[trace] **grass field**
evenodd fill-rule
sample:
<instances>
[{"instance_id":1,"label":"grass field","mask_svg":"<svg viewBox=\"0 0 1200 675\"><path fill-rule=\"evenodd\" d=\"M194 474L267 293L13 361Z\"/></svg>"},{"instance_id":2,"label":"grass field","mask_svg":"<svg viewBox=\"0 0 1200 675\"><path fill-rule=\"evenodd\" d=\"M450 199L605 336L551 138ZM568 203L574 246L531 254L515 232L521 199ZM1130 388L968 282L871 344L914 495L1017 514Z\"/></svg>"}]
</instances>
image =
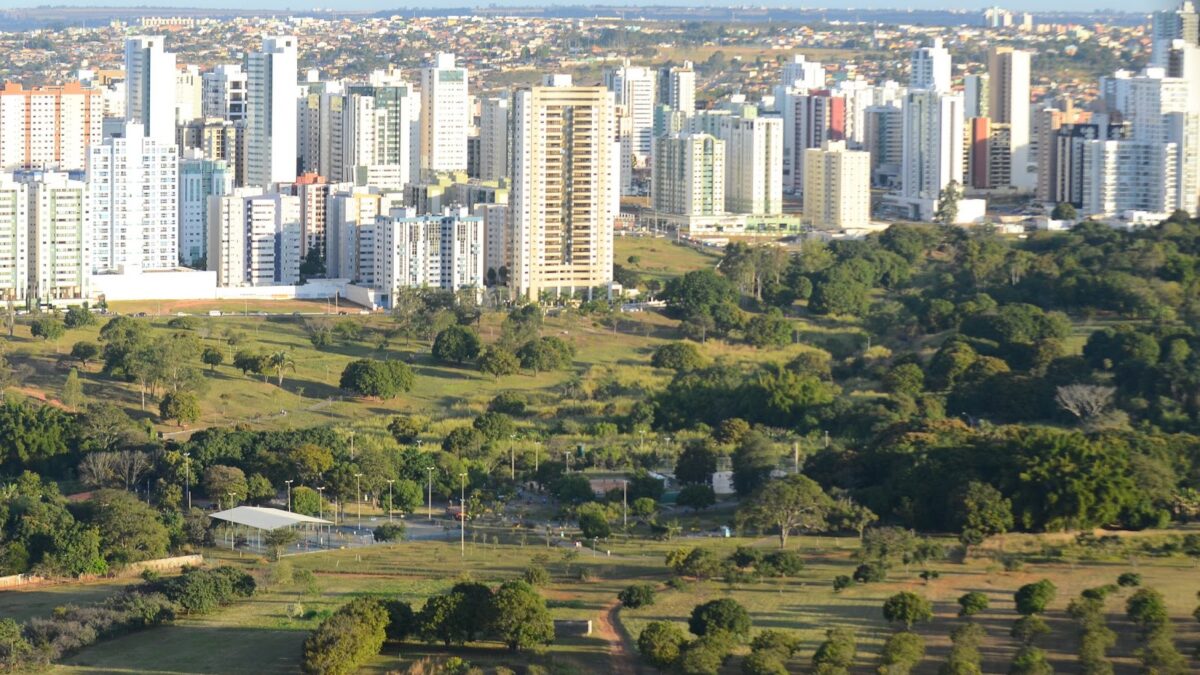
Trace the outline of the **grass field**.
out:
<instances>
[{"instance_id":1,"label":"grass field","mask_svg":"<svg viewBox=\"0 0 1200 675\"><path fill-rule=\"evenodd\" d=\"M141 583L139 578L131 578L84 583L73 583L49 585L20 589L6 589L0 592L0 617L9 618L19 621L25 621L31 618L48 616L55 607L68 603L84 604L98 602L133 583Z\"/></svg>"},{"instance_id":2,"label":"grass field","mask_svg":"<svg viewBox=\"0 0 1200 675\"><path fill-rule=\"evenodd\" d=\"M684 272L706 268L712 268L721 259L717 252L703 251L694 247L675 243L668 238L654 237L625 236L614 238L614 262L636 271L644 277L656 279L663 282ZM632 255L640 259L636 265L628 261Z\"/></svg>"},{"instance_id":3,"label":"grass field","mask_svg":"<svg viewBox=\"0 0 1200 675\"><path fill-rule=\"evenodd\" d=\"M205 617L122 637L83 650L54 671L62 673L289 673L298 671L301 642L317 621L288 618L288 606L299 602L307 610L333 609L356 595L399 596L419 607L425 598L467 578L494 584L517 576L538 555L554 578L542 591L556 619L592 619L597 627L620 589L634 581L662 582L668 579L662 557L671 547L702 545L725 555L740 543L772 548L774 539L687 539L669 543L639 541L612 544L612 555L545 546L536 533L523 545L468 544L467 557L460 560L457 542L418 542L291 557L288 564L315 572L316 587L279 586L266 589L255 598ZM811 655L829 627L855 628L860 645L854 673L872 673L880 645L892 629L883 622L879 608L886 597L900 590L915 590L935 602L935 620L916 629L927 639L928 655L917 672L933 674L949 649L948 632L958 623L956 598L975 589L988 595L992 607L977 619L989 635L983 647L985 673L1004 673L1019 644L1007 635L1016 616L1011 595L1020 585L1046 577L1060 588L1046 616L1053 633L1040 641L1058 672L1073 672L1077 642L1075 626L1063 610L1084 589L1113 582L1120 572L1135 569L1143 575L1143 584L1163 591L1177 628L1176 645L1187 655L1200 641L1200 630L1190 615L1200 583L1194 563L1176 558L1077 563L1030 564L1020 571L1007 572L987 560L932 565L941 575L927 584L916 577L918 570L894 570L888 582L856 586L837 594L831 590L831 578L852 571L855 539L793 538L808 565L798 578L733 584L717 580L690 583L684 590L662 590L654 606L618 612L619 629L634 637L651 620L675 621L683 625L695 604L728 596L748 607L756 630L772 628L796 631L803 641L803 648L788 670L805 673ZM419 644L389 645L362 673L404 672L406 665L423 657L458 655L477 665L520 667L530 662L555 663L565 672L594 673L616 670L611 652L613 636L598 632L589 637L558 640L539 654L515 655L487 642L450 650ZM1136 631L1124 618L1123 601L1133 591L1126 589L1108 600L1109 624L1121 637L1111 653L1118 674L1136 673ZM263 569L267 564L225 552L211 552L210 560ZM723 672L738 673L738 659L734 659Z\"/></svg>"}]
</instances>

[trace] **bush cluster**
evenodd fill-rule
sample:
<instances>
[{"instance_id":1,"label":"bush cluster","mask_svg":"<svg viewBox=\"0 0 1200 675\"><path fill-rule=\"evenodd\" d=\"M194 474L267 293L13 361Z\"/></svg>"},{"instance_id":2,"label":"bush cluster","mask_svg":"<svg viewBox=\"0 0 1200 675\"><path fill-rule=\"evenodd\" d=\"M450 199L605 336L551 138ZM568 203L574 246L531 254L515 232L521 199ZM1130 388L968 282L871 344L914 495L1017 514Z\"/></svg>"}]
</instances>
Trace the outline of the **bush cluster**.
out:
<instances>
[{"instance_id":1,"label":"bush cluster","mask_svg":"<svg viewBox=\"0 0 1200 675\"><path fill-rule=\"evenodd\" d=\"M386 639L391 616L385 605L376 599L360 597L343 606L324 620L304 641L302 669L306 673L325 675L341 675L355 672L360 665L379 653Z\"/></svg>"},{"instance_id":2,"label":"bush cluster","mask_svg":"<svg viewBox=\"0 0 1200 675\"><path fill-rule=\"evenodd\" d=\"M173 620L178 614L203 614L219 606L252 596L256 582L247 574L230 566L209 569L189 568L177 577L165 580L151 580L90 606L67 605L56 608L50 617L32 619L23 626L10 619L0 620L0 637L4 643L0 648L5 662L13 671L45 666L94 643Z\"/></svg>"}]
</instances>

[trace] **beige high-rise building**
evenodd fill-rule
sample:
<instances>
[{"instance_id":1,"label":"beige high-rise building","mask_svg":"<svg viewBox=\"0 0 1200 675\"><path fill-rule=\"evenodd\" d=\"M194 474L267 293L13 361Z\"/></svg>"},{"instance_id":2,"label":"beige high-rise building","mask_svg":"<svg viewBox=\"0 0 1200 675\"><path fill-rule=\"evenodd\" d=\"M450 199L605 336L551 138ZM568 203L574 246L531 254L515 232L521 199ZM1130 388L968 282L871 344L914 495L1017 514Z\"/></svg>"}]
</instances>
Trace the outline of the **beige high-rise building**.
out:
<instances>
[{"instance_id":1,"label":"beige high-rise building","mask_svg":"<svg viewBox=\"0 0 1200 675\"><path fill-rule=\"evenodd\" d=\"M805 153L804 221L815 226L841 229L866 227L870 221L870 182L871 158L868 152L847 150L845 141L826 141L821 148L809 148Z\"/></svg>"},{"instance_id":2,"label":"beige high-rise building","mask_svg":"<svg viewBox=\"0 0 1200 675\"><path fill-rule=\"evenodd\" d=\"M90 247L91 216L84 182L70 179L67 173L47 172L30 184L29 201L29 295L44 303L87 299L91 272Z\"/></svg>"},{"instance_id":3,"label":"beige high-rise building","mask_svg":"<svg viewBox=\"0 0 1200 675\"><path fill-rule=\"evenodd\" d=\"M28 185L15 181L12 174L0 174L0 300L17 302L25 300L28 284L28 242L29 230L28 205Z\"/></svg>"},{"instance_id":4,"label":"beige high-rise building","mask_svg":"<svg viewBox=\"0 0 1200 675\"><path fill-rule=\"evenodd\" d=\"M512 182L509 218L513 244L513 272L510 282L521 296L537 299L543 292L569 292L609 284L613 278L613 225L619 206L619 151L614 140L615 111L612 93L603 87L572 86L567 78L555 77L556 86L537 86L516 91L513 99Z\"/></svg>"},{"instance_id":5,"label":"beige high-rise building","mask_svg":"<svg viewBox=\"0 0 1200 675\"><path fill-rule=\"evenodd\" d=\"M100 91L86 88L77 81L60 86L37 87L28 89L9 81L0 91L0 171L27 168L69 170L85 169L88 147L100 143L102 136L103 103Z\"/></svg>"}]
</instances>

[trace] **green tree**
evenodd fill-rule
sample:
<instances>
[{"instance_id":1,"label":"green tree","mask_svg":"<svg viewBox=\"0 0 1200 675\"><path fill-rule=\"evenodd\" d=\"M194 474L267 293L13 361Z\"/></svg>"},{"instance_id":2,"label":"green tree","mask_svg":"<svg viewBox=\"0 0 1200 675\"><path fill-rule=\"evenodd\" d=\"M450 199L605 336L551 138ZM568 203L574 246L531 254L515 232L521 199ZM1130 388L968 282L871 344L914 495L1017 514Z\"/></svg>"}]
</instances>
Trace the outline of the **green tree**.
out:
<instances>
[{"instance_id":1,"label":"green tree","mask_svg":"<svg viewBox=\"0 0 1200 675\"><path fill-rule=\"evenodd\" d=\"M97 358L100 353L100 348L96 343L88 341L79 341L72 346L71 353L71 357L79 361L81 364L86 365Z\"/></svg>"},{"instance_id":2,"label":"green tree","mask_svg":"<svg viewBox=\"0 0 1200 675\"><path fill-rule=\"evenodd\" d=\"M84 401L84 394L82 384L77 369L72 368L69 373L64 383L60 399L67 408L74 410L78 409Z\"/></svg>"},{"instance_id":3,"label":"green tree","mask_svg":"<svg viewBox=\"0 0 1200 675\"><path fill-rule=\"evenodd\" d=\"M1009 669L1009 675L1052 675L1054 670L1047 660L1044 651L1029 645L1024 645L1015 655Z\"/></svg>"},{"instance_id":4,"label":"green tree","mask_svg":"<svg viewBox=\"0 0 1200 675\"><path fill-rule=\"evenodd\" d=\"M960 606L959 616L966 617L974 616L988 609L989 605L988 598L983 592L973 591L965 594L959 597L958 602Z\"/></svg>"},{"instance_id":5,"label":"green tree","mask_svg":"<svg viewBox=\"0 0 1200 675\"><path fill-rule=\"evenodd\" d=\"M210 367L210 371L215 371L215 368L223 364L225 359L224 353L219 348L211 347L205 347L201 355L202 362Z\"/></svg>"},{"instance_id":6,"label":"green tree","mask_svg":"<svg viewBox=\"0 0 1200 675\"><path fill-rule=\"evenodd\" d=\"M737 302L737 292L729 280L709 269L702 269L688 272L681 276L670 279L667 283L661 297L666 301L668 310L677 317L683 319L698 315L712 316L714 309L719 305Z\"/></svg>"},{"instance_id":7,"label":"green tree","mask_svg":"<svg viewBox=\"0 0 1200 675\"><path fill-rule=\"evenodd\" d=\"M739 523L760 529L778 528L780 548L786 548L788 534L794 531L816 531L826 526L828 515L833 507L833 502L814 480L799 474L794 474L781 479L772 480L754 494L738 509L737 516Z\"/></svg>"},{"instance_id":8,"label":"green tree","mask_svg":"<svg viewBox=\"0 0 1200 675\"><path fill-rule=\"evenodd\" d=\"M888 598L883 605L882 609L884 618L889 622L902 624L906 630L910 630L915 623L932 620L932 604L928 599L915 593L905 591L896 594Z\"/></svg>"},{"instance_id":9,"label":"green tree","mask_svg":"<svg viewBox=\"0 0 1200 675\"><path fill-rule=\"evenodd\" d=\"M498 379L503 376L515 374L520 371L521 363L517 356L510 350L500 346L489 346L483 350L478 359L478 364L481 371Z\"/></svg>"},{"instance_id":10,"label":"green tree","mask_svg":"<svg viewBox=\"0 0 1200 675\"><path fill-rule=\"evenodd\" d=\"M225 508L231 508L238 503L246 499L248 491L245 474L240 468L218 464L214 464L204 469L202 483L209 497L220 502Z\"/></svg>"},{"instance_id":11,"label":"green tree","mask_svg":"<svg viewBox=\"0 0 1200 675\"><path fill-rule=\"evenodd\" d=\"M1047 579L1042 580L1022 586L1014 595L1014 599L1018 613L1025 615L1041 614L1045 612L1047 607L1056 598L1057 586Z\"/></svg>"},{"instance_id":12,"label":"green tree","mask_svg":"<svg viewBox=\"0 0 1200 675\"><path fill-rule=\"evenodd\" d=\"M290 528L285 527L267 531L262 534L262 544L269 549L272 561L278 561L286 550L300 539L299 533Z\"/></svg>"},{"instance_id":13,"label":"green tree","mask_svg":"<svg viewBox=\"0 0 1200 675\"><path fill-rule=\"evenodd\" d=\"M717 450L711 443L703 440L695 440L686 443L675 464L675 476L678 481L686 485L708 485L717 467Z\"/></svg>"},{"instance_id":14,"label":"green tree","mask_svg":"<svg viewBox=\"0 0 1200 675\"><path fill-rule=\"evenodd\" d=\"M581 506L578 511L578 522L584 539L607 539L611 534L611 529L604 509L600 504L589 503Z\"/></svg>"},{"instance_id":15,"label":"green tree","mask_svg":"<svg viewBox=\"0 0 1200 675\"><path fill-rule=\"evenodd\" d=\"M955 225L958 220L959 202L962 197L962 188L958 182L952 180L940 191L933 217L933 222L944 225Z\"/></svg>"},{"instance_id":16,"label":"green tree","mask_svg":"<svg viewBox=\"0 0 1200 675\"><path fill-rule=\"evenodd\" d=\"M66 328L73 329L95 325L96 321L95 315L90 312L87 308L80 306L71 306L64 315L64 324Z\"/></svg>"},{"instance_id":17,"label":"green tree","mask_svg":"<svg viewBox=\"0 0 1200 675\"><path fill-rule=\"evenodd\" d=\"M734 486L739 495L745 497L755 492L768 481L771 473L775 469L779 459L779 451L767 437L758 432L749 432L742 437L732 457L733 479Z\"/></svg>"},{"instance_id":18,"label":"green tree","mask_svg":"<svg viewBox=\"0 0 1200 675\"><path fill-rule=\"evenodd\" d=\"M845 675L853 665L857 650L855 635L853 630L842 628L833 628L826 631L826 640L819 645L812 658L813 673L817 675Z\"/></svg>"},{"instance_id":19,"label":"green tree","mask_svg":"<svg viewBox=\"0 0 1200 675\"><path fill-rule=\"evenodd\" d=\"M651 606L655 603L655 590L653 585L649 584L635 584L625 588L618 594L618 598L623 607L634 609L642 607Z\"/></svg>"},{"instance_id":20,"label":"green tree","mask_svg":"<svg viewBox=\"0 0 1200 675\"><path fill-rule=\"evenodd\" d=\"M554 628L544 600L533 587L523 581L509 581L499 587L492 599L494 620L492 625L500 640L506 644L511 651L526 649L551 642L554 636Z\"/></svg>"},{"instance_id":21,"label":"green tree","mask_svg":"<svg viewBox=\"0 0 1200 675\"><path fill-rule=\"evenodd\" d=\"M924 389L924 373L918 365L911 363L906 363L893 366L884 376L882 382L886 390L892 393L915 396Z\"/></svg>"},{"instance_id":22,"label":"green tree","mask_svg":"<svg viewBox=\"0 0 1200 675\"><path fill-rule=\"evenodd\" d=\"M959 539L965 546L978 545L991 536L1005 533L1013 527L1013 518L1011 501L1003 496L1001 492L989 484L975 481L970 481L960 497L958 511L960 535Z\"/></svg>"},{"instance_id":23,"label":"green tree","mask_svg":"<svg viewBox=\"0 0 1200 675\"><path fill-rule=\"evenodd\" d=\"M925 655L925 645L924 640L919 634L908 631L891 634L884 645L881 652L879 674L884 675L908 675L921 662Z\"/></svg>"},{"instance_id":24,"label":"green tree","mask_svg":"<svg viewBox=\"0 0 1200 675\"><path fill-rule=\"evenodd\" d=\"M1050 217L1054 220L1067 220L1072 221L1077 219L1077 212L1075 206L1068 202L1059 202L1054 208Z\"/></svg>"},{"instance_id":25,"label":"green tree","mask_svg":"<svg viewBox=\"0 0 1200 675\"><path fill-rule=\"evenodd\" d=\"M198 398L194 393L187 391L166 394L160 403L160 414L163 419L174 419L179 426L185 426L198 420L200 416L200 406Z\"/></svg>"},{"instance_id":26,"label":"green tree","mask_svg":"<svg viewBox=\"0 0 1200 675\"><path fill-rule=\"evenodd\" d=\"M745 325L744 334L747 342L756 348L777 347L784 347L792 342L792 330L791 325L778 308L772 308L765 313L755 316Z\"/></svg>"},{"instance_id":27,"label":"green tree","mask_svg":"<svg viewBox=\"0 0 1200 675\"><path fill-rule=\"evenodd\" d=\"M707 509L716 503L716 498L712 487L705 485L694 484L684 486L680 491L676 499L676 505L697 510Z\"/></svg>"},{"instance_id":28,"label":"green tree","mask_svg":"<svg viewBox=\"0 0 1200 675\"><path fill-rule=\"evenodd\" d=\"M728 598L722 598L698 605L693 610L688 623L690 631L694 634L702 637L710 633L721 632L744 639L748 638L751 626L751 621L747 610L735 600Z\"/></svg>"},{"instance_id":29,"label":"green tree","mask_svg":"<svg viewBox=\"0 0 1200 675\"><path fill-rule=\"evenodd\" d=\"M1019 640L1026 645L1030 645L1040 637L1050 633L1049 627L1041 616L1036 614L1031 614L1022 617L1015 621L1010 633L1011 637Z\"/></svg>"},{"instance_id":30,"label":"green tree","mask_svg":"<svg viewBox=\"0 0 1200 675\"><path fill-rule=\"evenodd\" d=\"M292 502L292 510L300 515L317 516L323 511L321 503L321 497L319 492L311 487L303 486L293 487Z\"/></svg>"},{"instance_id":31,"label":"green tree","mask_svg":"<svg viewBox=\"0 0 1200 675\"><path fill-rule=\"evenodd\" d=\"M48 341L53 341L57 342L65 333L66 329L62 321L54 318L41 318L31 321L31 332L32 336Z\"/></svg>"},{"instance_id":32,"label":"green tree","mask_svg":"<svg viewBox=\"0 0 1200 675\"><path fill-rule=\"evenodd\" d=\"M674 664L679 658L682 646L687 642L687 638L681 629L673 623L664 621L656 621L648 624L640 633L637 640L638 649L644 660L652 666L660 670L665 670Z\"/></svg>"},{"instance_id":33,"label":"green tree","mask_svg":"<svg viewBox=\"0 0 1200 675\"><path fill-rule=\"evenodd\" d=\"M1162 594L1156 590L1148 588L1141 588L1132 595L1126 602L1126 613L1131 622L1137 625L1144 635L1148 635L1168 625L1170 620L1169 614Z\"/></svg>"},{"instance_id":34,"label":"green tree","mask_svg":"<svg viewBox=\"0 0 1200 675\"><path fill-rule=\"evenodd\" d=\"M696 345L690 342L679 341L663 344L656 348L651 357L651 365L656 368L670 369L676 371L682 371L693 370L700 367L704 364L704 359Z\"/></svg>"},{"instance_id":35,"label":"green tree","mask_svg":"<svg viewBox=\"0 0 1200 675\"><path fill-rule=\"evenodd\" d=\"M100 550L106 561L115 566L121 566L134 562L161 557L166 554L169 543L169 534L152 508L129 492L105 489L96 492L89 501L84 504L80 520L90 526L95 527L100 537Z\"/></svg>"},{"instance_id":36,"label":"green tree","mask_svg":"<svg viewBox=\"0 0 1200 675\"><path fill-rule=\"evenodd\" d=\"M290 369L295 372L295 362L288 350L277 350L269 355L268 360L268 364L271 370L275 371L277 378L277 386L283 387L283 377L285 370Z\"/></svg>"},{"instance_id":37,"label":"green tree","mask_svg":"<svg viewBox=\"0 0 1200 675\"><path fill-rule=\"evenodd\" d=\"M437 334L432 347L432 353L434 357L444 361L451 361L461 363L478 358L482 346L478 334L468 327L459 325L452 325Z\"/></svg>"},{"instance_id":38,"label":"green tree","mask_svg":"<svg viewBox=\"0 0 1200 675\"><path fill-rule=\"evenodd\" d=\"M352 362L345 367L339 382L341 388L369 398L392 399L412 389L415 377L412 370L407 364L397 361L379 361L367 359L361 359Z\"/></svg>"}]
</instances>

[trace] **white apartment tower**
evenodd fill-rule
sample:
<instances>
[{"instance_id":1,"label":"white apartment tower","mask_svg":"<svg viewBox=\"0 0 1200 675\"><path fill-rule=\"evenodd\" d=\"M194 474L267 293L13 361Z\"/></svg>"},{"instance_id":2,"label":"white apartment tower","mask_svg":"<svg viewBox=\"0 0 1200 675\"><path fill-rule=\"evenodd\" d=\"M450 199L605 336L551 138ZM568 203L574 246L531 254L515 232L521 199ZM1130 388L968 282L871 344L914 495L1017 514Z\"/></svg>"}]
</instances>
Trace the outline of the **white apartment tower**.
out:
<instances>
[{"instance_id":1,"label":"white apartment tower","mask_svg":"<svg viewBox=\"0 0 1200 675\"><path fill-rule=\"evenodd\" d=\"M871 158L868 152L847 150L844 141L829 141L820 148L809 148L805 153L804 221L815 226L838 229L864 228L870 223L870 184Z\"/></svg>"},{"instance_id":2,"label":"white apartment tower","mask_svg":"<svg viewBox=\"0 0 1200 675\"><path fill-rule=\"evenodd\" d=\"M110 272L171 269L178 265L178 155L175 141L164 142L145 136L141 123L126 123L123 136L107 138L103 144L90 148L87 175L89 205L92 221L91 251L93 272Z\"/></svg>"},{"instance_id":3,"label":"white apartment tower","mask_svg":"<svg viewBox=\"0 0 1200 675\"><path fill-rule=\"evenodd\" d=\"M454 54L440 52L432 65L421 70L420 157L421 172L464 171L468 168L467 140L470 123L470 109L468 95L468 72L466 68L456 66Z\"/></svg>"},{"instance_id":4,"label":"white apartment tower","mask_svg":"<svg viewBox=\"0 0 1200 675\"><path fill-rule=\"evenodd\" d=\"M481 103L481 110L479 128L480 150L480 163L479 178L485 181L497 180L508 176L509 166L509 117L510 102L507 97L485 98Z\"/></svg>"},{"instance_id":5,"label":"white apartment tower","mask_svg":"<svg viewBox=\"0 0 1200 675\"><path fill-rule=\"evenodd\" d=\"M29 208L30 230L29 255L29 295L43 303L53 303L57 301L75 301L87 299L91 269L89 237L91 222L85 182L70 179L67 173L49 172L40 175L29 183Z\"/></svg>"},{"instance_id":6,"label":"white apartment tower","mask_svg":"<svg viewBox=\"0 0 1200 675\"><path fill-rule=\"evenodd\" d=\"M728 212L737 214L770 215L783 213L782 191L783 143L783 124L781 118L727 116L718 122L716 135L725 143L725 205Z\"/></svg>"},{"instance_id":7,"label":"white apartment tower","mask_svg":"<svg viewBox=\"0 0 1200 675\"><path fill-rule=\"evenodd\" d=\"M1037 171L1030 158L1030 128L1031 124L1030 75L1031 52L1004 47L993 47L989 53L989 93L988 116L993 124L1007 124L1009 145L1007 151L1010 166L1011 186L1021 190L1032 190L1036 187Z\"/></svg>"},{"instance_id":8,"label":"white apartment tower","mask_svg":"<svg viewBox=\"0 0 1200 675\"><path fill-rule=\"evenodd\" d=\"M1184 0L1173 10L1155 12L1152 16L1151 34L1152 44L1152 56L1150 62L1152 66L1166 67L1170 45L1173 40L1183 40L1193 45L1200 45L1200 15L1193 0Z\"/></svg>"},{"instance_id":9,"label":"white apartment tower","mask_svg":"<svg viewBox=\"0 0 1200 675\"><path fill-rule=\"evenodd\" d=\"M513 246L513 267L510 283L521 296L536 299L544 292L573 291L608 284L612 281L613 257L613 226L616 215L617 165L619 152L614 143L615 112L612 92L601 87L572 86L566 77L554 78L558 86L538 86L518 90L513 97L512 182L509 212Z\"/></svg>"},{"instance_id":10,"label":"white apartment tower","mask_svg":"<svg viewBox=\"0 0 1200 675\"><path fill-rule=\"evenodd\" d=\"M682 66L674 66L662 69L659 74L659 85L658 104L667 106L671 110L690 114L695 111L695 91L696 75L692 61L685 61Z\"/></svg>"},{"instance_id":11,"label":"white apartment tower","mask_svg":"<svg viewBox=\"0 0 1200 675\"><path fill-rule=\"evenodd\" d=\"M656 139L652 178L652 207L656 213L690 216L711 216L725 213L725 143L709 134L681 132L670 136Z\"/></svg>"},{"instance_id":12,"label":"white apartment tower","mask_svg":"<svg viewBox=\"0 0 1200 675\"><path fill-rule=\"evenodd\" d=\"M616 105L622 107L630 121L626 136L620 139L622 144L627 143L634 161L641 166L651 154L653 142L654 108L656 101L656 72L649 68L632 66L627 58L620 67L606 71L604 75L605 84L614 95Z\"/></svg>"},{"instance_id":13,"label":"white apartment tower","mask_svg":"<svg viewBox=\"0 0 1200 675\"><path fill-rule=\"evenodd\" d=\"M1178 203L1176 192L1176 146L1171 143L1136 140L1095 140L1086 142L1083 147L1083 206L1081 214L1105 217L1118 216L1130 210L1165 216L1175 209Z\"/></svg>"},{"instance_id":14,"label":"white apartment tower","mask_svg":"<svg viewBox=\"0 0 1200 675\"><path fill-rule=\"evenodd\" d=\"M378 217L370 233L374 238L371 259L374 269L372 276L374 287L387 297L381 299L381 305L387 306L402 288L436 288L452 291L468 288L482 288L485 282L484 225L481 218L469 215L465 207L457 210L446 209L441 215L418 215L413 209L393 210L390 215Z\"/></svg>"},{"instance_id":15,"label":"white apartment tower","mask_svg":"<svg viewBox=\"0 0 1200 675\"><path fill-rule=\"evenodd\" d=\"M420 139L420 98L410 85L396 74L376 70L369 85L353 85L348 87L344 109L342 176L332 175L332 180L359 181L360 174L367 174L375 178L370 184L385 188L400 189L417 178L420 169L413 170L419 160L419 152L413 152Z\"/></svg>"},{"instance_id":16,"label":"white apartment tower","mask_svg":"<svg viewBox=\"0 0 1200 675\"><path fill-rule=\"evenodd\" d=\"M929 90L944 93L949 93L951 89L952 66L950 53L943 45L943 41L938 38L933 40L931 45L914 50L911 59L910 89Z\"/></svg>"},{"instance_id":17,"label":"white apartment tower","mask_svg":"<svg viewBox=\"0 0 1200 675\"><path fill-rule=\"evenodd\" d=\"M126 103L125 117L128 121L141 124L147 137L166 143L173 143L175 136L177 85L176 62L175 54L164 51L165 38L161 36L134 36L125 41Z\"/></svg>"},{"instance_id":18,"label":"white apartment tower","mask_svg":"<svg viewBox=\"0 0 1200 675\"><path fill-rule=\"evenodd\" d=\"M29 268L29 246L28 185L15 181L11 173L0 173L0 301L20 302L25 300L29 284L28 278Z\"/></svg>"},{"instance_id":19,"label":"white apartment tower","mask_svg":"<svg viewBox=\"0 0 1200 675\"><path fill-rule=\"evenodd\" d=\"M0 171L24 168L70 170L80 170L86 167L86 149L102 138L103 102L101 93L75 82L64 85L26 89L17 83L9 82L0 91Z\"/></svg>"},{"instance_id":20,"label":"white apartment tower","mask_svg":"<svg viewBox=\"0 0 1200 675\"><path fill-rule=\"evenodd\" d=\"M223 64L202 75L202 112L205 117L215 117L234 122L246 121L248 78L239 64Z\"/></svg>"},{"instance_id":21,"label":"white apartment tower","mask_svg":"<svg viewBox=\"0 0 1200 675\"><path fill-rule=\"evenodd\" d=\"M300 202L297 196L263 192L260 188L238 188L228 195L213 197L210 201L209 257L208 268L217 271L219 286L266 286L295 284L299 282L300 253Z\"/></svg>"},{"instance_id":22,"label":"white apartment tower","mask_svg":"<svg viewBox=\"0 0 1200 675\"><path fill-rule=\"evenodd\" d=\"M826 75L823 64L807 60L805 56L796 53L790 60L784 62L781 69L781 83L784 88L789 87L799 89L824 89L826 82Z\"/></svg>"},{"instance_id":23,"label":"white apartment tower","mask_svg":"<svg viewBox=\"0 0 1200 675\"><path fill-rule=\"evenodd\" d=\"M297 81L297 37L263 37L261 51L247 55L247 184L265 187L275 183L295 181L297 172L297 100L299 92Z\"/></svg>"},{"instance_id":24,"label":"white apartment tower","mask_svg":"<svg viewBox=\"0 0 1200 675\"><path fill-rule=\"evenodd\" d=\"M919 209L922 219L931 217L933 208L943 189L952 182L963 185L963 159L964 133L963 102L961 96L940 93L934 90L918 90L907 93L903 107L902 154L900 176L902 198L921 205Z\"/></svg>"}]
</instances>

